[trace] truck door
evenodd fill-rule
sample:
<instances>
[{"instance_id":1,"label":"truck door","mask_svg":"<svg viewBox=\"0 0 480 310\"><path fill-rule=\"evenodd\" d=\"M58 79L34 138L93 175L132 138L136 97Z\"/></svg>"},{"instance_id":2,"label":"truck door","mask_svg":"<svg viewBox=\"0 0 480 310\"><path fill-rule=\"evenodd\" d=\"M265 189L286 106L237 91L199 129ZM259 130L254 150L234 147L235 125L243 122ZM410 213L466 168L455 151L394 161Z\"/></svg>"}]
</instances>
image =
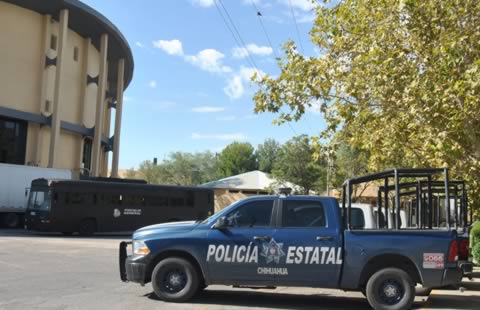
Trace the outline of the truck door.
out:
<instances>
[{"instance_id":1,"label":"truck door","mask_svg":"<svg viewBox=\"0 0 480 310\"><path fill-rule=\"evenodd\" d=\"M274 273L263 272L263 268L259 273L260 267L268 267L268 265L261 255L263 245L268 243L272 238L275 229L272 225L272 219L274 199L270 198L266 199L256 199L252 201L248 201L229 212L226 216L228 226L221 229L217 229L213 228L209 230L207 240L207 262L210 278L213 283L252 284L269 283L273 286L274 278Z\"/></svg>"},{"instance_id":2,"label":"truck door","mask_svg":"<svg viewBox=\"0 0 480 310\"><path fill-rule=\"evenodd\" d=\"M327 199L321 200L292 198L281 199L281 205L279 218L280 224L274 235L275 242L283 248L283 255L278 263L279 270L284 270L282 275L276 275L276 285L280 286L295 285L325 287L337 287L341 265L341 240L336 215L332 214L335 209L334 203Z\"/></svg>"}]
</instances>

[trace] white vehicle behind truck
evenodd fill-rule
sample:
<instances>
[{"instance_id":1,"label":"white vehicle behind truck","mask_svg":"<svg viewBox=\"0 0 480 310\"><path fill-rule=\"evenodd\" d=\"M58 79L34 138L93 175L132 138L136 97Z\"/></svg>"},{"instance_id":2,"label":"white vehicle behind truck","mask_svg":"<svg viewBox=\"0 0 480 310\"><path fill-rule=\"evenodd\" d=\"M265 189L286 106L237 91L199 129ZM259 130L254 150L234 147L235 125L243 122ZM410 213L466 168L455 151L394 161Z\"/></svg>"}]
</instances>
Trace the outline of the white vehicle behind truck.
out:
<instances>
[{"instance_id":1,"label":"white vehicle behind truck","mask_svg":"<svg viewBox=\"0 0 480 310\"><path fill-rule=\"evenodd\" d=\"M32 180L40 178L55 179L72 179L72 173L70 170L45 168L31 166L4 164L0 164L0 226L12 228L17 227L23 222L24 213L27 205L28 193Z\"/></svg>"}]
</instances>

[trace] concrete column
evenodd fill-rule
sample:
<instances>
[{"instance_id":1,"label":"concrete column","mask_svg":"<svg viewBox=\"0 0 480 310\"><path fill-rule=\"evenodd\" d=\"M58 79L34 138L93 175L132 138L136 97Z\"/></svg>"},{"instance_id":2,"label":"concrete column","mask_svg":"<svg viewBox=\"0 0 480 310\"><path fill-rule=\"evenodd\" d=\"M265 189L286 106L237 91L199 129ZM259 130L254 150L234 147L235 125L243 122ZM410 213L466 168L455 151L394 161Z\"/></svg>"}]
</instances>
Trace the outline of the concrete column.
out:
<instances>
[{"instance_id":1,"label":"concrete column","mask_svg":"<svg viewBox=\"0 0 480 310\"><path fill-rule=\"evenodd\" d=\"M53 105L52 114L52 118L49 153L48 167L55 167L56 162L57 146L59 144L60 132L60 124L61 120L60 118L59 107L61 99L61 89L64 56L66 48L68 25L68 10L65 9L60 11L59 34L56 69Z\"/></svg>"},{"instance_id":2,"label":"concrete column","mask_svg":"<svg viewBox=\"0 0 480 310\"><path fill-rule=\"evenodd\" d=\"M102 150L101 146L101 142L103 130L103 123L106 85L108 72L107 71L107 62L108 40L108 34L102 34L100 41L100 64L99 77L98 88L97 92L95 125L93 145L92 156L92 163L91 176L98 176L100 172L100 157Z\"/></svg>"},{"instance_id":3,"label":"concrete column","mask_svg":"<svg viewBox=\"0 0 480 310\"><path fill-rule=\"evenodd\" d=\"M116 95L117 99L116 108L115 121L114 136L114 140L112 160L112 164L111 177L119 177L118 173L119 159L120 137L121 125L122 117L123 99L124 79L125 59L120 59L118 63L117 89L117 93Z\"/></svg>"},{"instance_id":4,"label":"concrete column","mask_svg":"<svg viewBox=\"0 0 480 310\"><path fill-rule=\"evenodd\" d=\"M87 99L88 101L87 94L87 87L88 87L87 83L88 69L90 56L90 52L91 38L85 38L83 42L83 61L82 74L83 78L80 82L81 96L81 105L79 110L80 120L80 124L86 125L85 121L87 116L86 115ZM84 138L82 137L79 150L77 151L78 159L77 163L79 168L83 168L82 165L83 156Z\"/></svg>"},{"instance_id":5,"label":"concrete column","mask_svg":"<svg viewBox=\"0 0 480 310\"><path fill-rule=\"evenodd\" d=\"M38 101L39 115L45 110L46 99L46 95L48 84L48 72L46 66L46 59L50 47L49 43L51 34L51 16L47 14L43 18L43 43L42 50L44 51L41 56L40 64L41 66L41 72L39 84L39 103ZM35 160L38 166L42 166L42 148L44 143L43 138L43 127L44 126L40 125L37 132L36 147L34 151Z\"/></svg>"}]
</instances>

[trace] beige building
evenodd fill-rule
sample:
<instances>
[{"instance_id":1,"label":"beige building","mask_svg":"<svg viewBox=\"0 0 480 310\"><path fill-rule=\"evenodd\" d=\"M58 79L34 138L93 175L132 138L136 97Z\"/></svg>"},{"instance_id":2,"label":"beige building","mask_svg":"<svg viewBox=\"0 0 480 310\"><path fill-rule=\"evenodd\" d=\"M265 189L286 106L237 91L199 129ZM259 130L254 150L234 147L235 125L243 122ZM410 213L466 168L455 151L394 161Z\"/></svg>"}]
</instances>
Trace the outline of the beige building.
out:
<instances>
[{"instance_id":1,"label":"beige building","mask_svg":"<svg viewBox=\"0 0 480 310\"><path fill-rule=\"evenodd\" d=\"M110 168L114 177L118 175L119 148L123 94L133 75L133 57L127 41L115 26L101 14L78 0L0 0L0 162L5 163L67 169L95 176L106 176ZM108 167L110 151L112 154L112 167ZM109 127L113 117L115 121L114 129Z\"/></svg>"},{"instance_id":2,"label":"beige building","mask_svg":"<svg viewBox=\"0 0 480 310\"><path fill-rule=\"evenodd\" d=\"M252 196L259 195L266 195L270 194L280 187L289 187L294 189L299 187L297 185L287 182L281 182L273 178L264 172L257 170L206 183L200 186L214 189L215 205L215 212L217 212L231 204L241 199Z\"/></svg>"}]
</instances>

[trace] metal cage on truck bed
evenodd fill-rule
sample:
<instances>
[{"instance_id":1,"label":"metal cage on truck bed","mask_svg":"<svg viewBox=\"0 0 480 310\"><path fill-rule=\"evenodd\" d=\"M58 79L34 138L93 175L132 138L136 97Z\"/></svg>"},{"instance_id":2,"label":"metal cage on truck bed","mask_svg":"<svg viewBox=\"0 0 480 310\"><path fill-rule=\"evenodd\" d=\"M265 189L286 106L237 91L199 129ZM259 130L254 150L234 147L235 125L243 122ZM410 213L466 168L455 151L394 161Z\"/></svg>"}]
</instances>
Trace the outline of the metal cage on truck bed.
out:
<instances>
[{"instance_id":1,"label":"metal cage on truck bed","mask_svg":"<svg viewBox=\"0 0 480 310\"><path fill-rule=\"evenodd\" d=\"M471 222L472 216L470 209L470 222L468 218L468 203L466 185L464 181L449 181L448 168L411 168L407 169L393 169L346 180L343 185L342 200L343 204L344 226L350 230L355 228L352 224L352 201L353 187L362 184L374 182L378 185L376 212L377 229L385 228L400 229L404 226L408 229L463 228L464 233ZM409 211L406 216L409 225L401 225L401 211ZM393 215L392 222L389 227L389 215ZM446 217L442 220L442 212Z\"/></svg>"}]
</instances>

